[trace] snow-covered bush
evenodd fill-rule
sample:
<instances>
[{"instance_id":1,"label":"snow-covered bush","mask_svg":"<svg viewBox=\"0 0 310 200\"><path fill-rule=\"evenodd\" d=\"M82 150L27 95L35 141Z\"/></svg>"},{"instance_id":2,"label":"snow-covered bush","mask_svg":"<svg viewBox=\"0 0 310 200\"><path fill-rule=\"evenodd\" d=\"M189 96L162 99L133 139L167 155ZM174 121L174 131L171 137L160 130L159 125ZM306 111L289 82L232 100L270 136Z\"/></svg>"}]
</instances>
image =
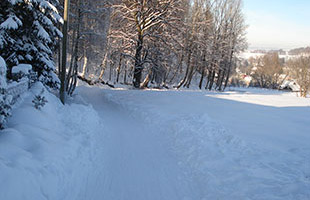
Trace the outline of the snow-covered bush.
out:
<instances>
[{"instance_id":1,"label":"snow-covered bush","mask_svg":"<svg viewBox=\"0 0 310 200\"><path fill-rule=\"evenodd\" d=\"M32 69L32 66L28 64L19 64L18 66L14 66L12 69L12 76L13 80L17 81L25 77L29 78L30 77L30 73Z\"/></svg>"},{"instance_id":2,"label":"snow-covered bush","mask_svg":"<svg viewBox=\"0 0 310 200\"><path fill-rule=\"evenodd\" d=\"M36 95L32 101L32 104L33 102L35 108L39 110L41 110L41 108L43 108L48 101L47 100L45 96L43 96L44 92L44 89L42 89L40 93L41 94Z\"/></svg>"},{"instance_id":3,"label":"snow-covered bush","mask_svg":"<svg viewBox=\"0 0 310 200\"><path fill-rule=\"evenodd\" d=\"M44 84L51 87L58 87L59 80L55 74L55 64L53 60L53 53L57 44L57 38L63 36L56 26L63 21L56 8L59 3L58 0L20 0L16 1L6 0L0 0L0 54L7 62L9 69L21 63L31 63L35 72L37 73L37 79L39 80Z\"/></svg>"},{"instance_id":4,"label":"snow-covered bush","mask_svg":"<svg viewBox=\"0 0 310 200\"><path fill-rule=\"evenodd\" d=\"M11 99L10 95L7 94L7 88L6 77L6 73L7 67L6 69L6 64L3 58L0 55L0 129L2 129L7 119L11 114L11 107L10 105Z\"/></svg>"}]
</instances>

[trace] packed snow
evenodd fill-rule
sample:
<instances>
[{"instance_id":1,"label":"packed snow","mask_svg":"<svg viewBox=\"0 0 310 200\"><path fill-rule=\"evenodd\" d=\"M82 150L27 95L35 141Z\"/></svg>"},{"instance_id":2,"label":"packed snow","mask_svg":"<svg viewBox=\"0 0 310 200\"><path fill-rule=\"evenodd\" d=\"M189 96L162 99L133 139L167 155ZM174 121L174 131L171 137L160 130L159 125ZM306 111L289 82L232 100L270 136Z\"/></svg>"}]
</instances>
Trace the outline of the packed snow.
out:
<instances>
[{"instance_id":1,"label":"packed snow","mask_svg":"<svg viewBox=\"0 0 310 200\"><path fill-rule=\"evenodd\" d=\"M22 73L26 75L28 75L30 71L32 68L33 67L29 64L20 64L18 65L13 67L12 69L12 73L15 74Z\"/></svg>"},{"instance_id":2,"label":"packed snow","mask_svg":"<svg viewBox=\"0 0 310 200\"><path fill-rule=\"evenodd\" d=\"M34 108L31 101L43 88L42 84L37 84L22 97L23 101L13 109L13 116L9 121L8 128L0 133L0 180L3 184L0 188L0 199L83 199L136 200L160 200L253 199L310 200L310 136L309 132L310 116L310 99L299 98L293 93L287 93L269 90L234 88L222 93L202 91L151 90L111 89L100 87L79 86L76 95L68 100L68 104L63 106L56 97L45 89L44 95L48 101L41 111Z\"/></svg>"}]
</instances>

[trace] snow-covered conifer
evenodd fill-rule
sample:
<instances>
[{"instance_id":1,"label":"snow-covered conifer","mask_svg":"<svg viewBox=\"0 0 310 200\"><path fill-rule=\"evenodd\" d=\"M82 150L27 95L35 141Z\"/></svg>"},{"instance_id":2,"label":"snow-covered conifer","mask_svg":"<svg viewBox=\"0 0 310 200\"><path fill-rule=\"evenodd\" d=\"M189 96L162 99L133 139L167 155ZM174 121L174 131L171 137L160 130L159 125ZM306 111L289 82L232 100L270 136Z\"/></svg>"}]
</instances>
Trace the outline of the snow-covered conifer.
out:
<instances>
[{"instance_id":1,"label":"snow-covered conifer","mask_svg":"<svg viewBox=\"0 0 310 200\"><path fill-rule=\"evenodd\" d=\"M0 55L0 129L3 128L7 118L8 117L11 115L10 110L11 112L11 107L10 105L11 99L9 95L7 93L6 73L6 64L3 58Z\"/></svg>"},{"instance_id":2,"label":"snow-covered conifer","mask_svg":"<svg viewBox=\"0 0 310 200\"><path fill-rule=\"evenodd\" d=\"M38 75L38 80L51 87L57 87L59 81L55 73L55 64L53 60L53 52L57 43L57 38L62 36L61 32L57 29L57 24L62 22L62 19L57 10L58 0L6 0L1 1L0 16L0 55L4 57L10 69L15 65L22 63L27 63L32 65L34 70Z\"/></svg>"},{"instance_id":3,"label":"snow-covered conifer","mask_svg":"<svg viewBox=\"0 0 310 200\"><path fill-rule=\"evenodd\" d=\"M16 55L15 41L17 29L22 26L22 22L21 21L16 15L14 9L14 5L18 2L16 1L4 0L0 2L0 56L2 56L6 61L8 65L13 65L11 66L18 64L18 58Z\"/></svg>"}]
</instances>

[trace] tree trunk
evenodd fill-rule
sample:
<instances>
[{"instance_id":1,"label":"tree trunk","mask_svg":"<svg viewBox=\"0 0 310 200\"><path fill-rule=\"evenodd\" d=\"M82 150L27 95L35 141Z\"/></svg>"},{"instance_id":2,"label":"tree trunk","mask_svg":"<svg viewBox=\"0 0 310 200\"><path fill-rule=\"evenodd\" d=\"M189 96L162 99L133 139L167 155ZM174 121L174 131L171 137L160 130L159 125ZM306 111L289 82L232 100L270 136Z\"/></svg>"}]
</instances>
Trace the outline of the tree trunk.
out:
<instances>
[{"instance_id":1,"label":"tree trunk","mask_svg":"<svg viewBox=\"0 0 310 200\"><path fill-rule=\"evenodd\" d=\"M201 76L199 84L199 89L202 89L202 85L205 74L205 67L202 67Z\"/></svg>"},{"instance_id":2,"label":"tree trunk","mask_svg":"<svg viewBox=\"0 0 310 200\"><path fill-rule=\"evenodd\" d=\"M127 84L127 65L125 63L125 67L124 72L125 70L124 75L124 84Z\"/></svg>"},{"instance_id":3,"label":"tree trunk","mask_svg":"<svg viewBox=\"0 0 310 200\"><path fill-rule=\"evenodd\" d=\"M107 55L109 53L106 52L103 60L101 64L101 68L102 68L99 76L99 80L102 80L105 72L106 67Z\"/></svg>"},{"instance_id":4,"label":"tree trunk","mask_svg":"<svg viewBox=\"0 0 310 200\"><path fill-rule=\"evenodd\" d=\"M110 66L109 75L109 81L113 80L112 79L113 65L115 65L110 62Z\"/></svg>"},{"instance_id":5,"label":"tree trunk","mask_svg":"<svg viewBox=\"0 0 310 200\"><path fill-rule=\"evenodd\" d=\"M218 83L218 91L222 91L223 83L226 72L225 74L225 70L222 70L222 73L221 71Z\"/></svg>"},{"instance_id":6,"label":"tree trunk","mask_svg":"<svg viewBox=\"0 0 310 200\"><path fill-rule=\"evenodd\" d=\"M178 67L175 71L172 77L169 82L170 83L172 83L174 79L177 75L179 72L179 70L181 74L182 72L182 67L184 55L182 52L182 55L178 65Z\"/></svg>"},{"instance_id":7,"label":"tree trunk","mask_svg":"<svg viewBox=\"0 0 310 200\"><path fill-rule=\"evenodd\" d=\"M169 67L168 72L165 72L163 81L163 85L166 85L167 80L169 75L171 71L171 67Z\"/></svg>"},{"instance_id":8,"label":"tree trunk","mask_svg":"<svg viewBox=\"0 0 310 200\"><path fill-rule=\"evenodd\" d=\"M228 72L227 70L225 84L223 90L225 90L228 84L228 83L230 76L231 71L231 67L229 67Z\"/></svg>"},{"instance_id":9,"label":"tree trunk","mask_svg":"<svg viewBox=\"0 0 310 200\"><path fill-rule=\"evenodd\" d=\"M208 90L212 90L212 89L214 83L215 75L215 71L214 69L211 75L211 77L209 83Z\"/></svg>"},{"instance_id":10,"label":"tree trunk","mask_svg":"<svg viewBox=\"0 0 310 200\"><path fill-rule=\"evenodd\" d=\"M188 74L188 76L184 87L190 88L189 87L191 83L192 78L194 74L194 66L191 66L191 68Z\"/></svg>"},{"instance_id":11,"label":"tree trunk","mask_svg":"<svg viewBox=\"0 0 310 200\"><path fill-rule=\"evenodd\" d=\"M187 66L186 71L184 77L177 87L178 90L185 82L187 78L189 72L191 59L191 52L189 52L188 55Z\"/></svg>"},{"instance_id":12,"label":"tree trunk","mask_svg":"<svg viewBox=\"0 0 310 200\"><path fill-rule=\"evenodd\" d=\"M136 47L135 60L135 64L133 80L133 85L135 88L139 88L140 86L142 76L143 64L141 58L143 46L143 37L141 33L140 33L138 37L137 48Z\"/></svg>"},{"instance_id":13,"label":"tree trunk","mask_svg":"<svg viewBox=\"0 0 310 200\"><path fill-rule=\"evenodd\" d=\"M121 69L122 61L122 55L120 55L119 62L117 70L117 77L116 82L118 83L119 82L119 78Z\"/></svg>"},{"instance_id":14,"label":"tree trunk","mask_svg":"<svg viewBox=\"0 0 310 200\"><path fill-rule=\"evenodd\" d=\"M151 73L152 75L152 71L150 68L149 72L146 77L142 83L140 87L143 88L147 87L150 81Z\"/></svg>"},{"instance_id":15,"label":"tree trunk","mask_svg":"<svg viewBox=\"0 0 310 200\"><path fill-rule=\"evenodd\" d=\"M82 16L81 7L82 7L81 0L79 0L78 3L79 7L78 12L78 20L76 34L74 52L74 58L73 62L70 67L68 78L68 82L67 91L68 95L72 96L73 93L76 87L77 82L78 68L78 61L79 59L78 54L79 50L80 34L80 25L82 20Z\"/></svg>"},{"instance_id":16,"label":"tree trunk","mask_svg":"<svg viewBox=\"0 0 310 200\"><path fill-rule=\"evenodd\" d=\"M220 69L219 68L217 75L217 80L214 80L215 83L216 81L215 88L213 89L218 90L219 86L220 86L220 82L222 74L222 70Z\"/></svg>"},{"instance_id":17,"label":"tree trunk","mask_svg":"<svg viewBox=\"0 0 310 200\"><path fill-rule=\"evenodd\" d=\"M86 55L86 52L84 52L84 60L83 64L82 73L81 75L84 79L85 77L86 72L88 61L88 59Z\"/></svg>"},{"instance_id":18,"label":"tree trunk","mask_svg":"<svg viewBox=\"0 0 310 200\"><path fill-rule=\"evenodd\" d=\"M233 57L234 53L234 49L233 47L230 53L229 65L228 63L229 66L226 74L226 78L224 88L223 90L225 90L228 84L228 83L230 76L232 68Z\"/></svg>"},{"instance_id":19,"label":"tree trunk","mask_svg":"<svg viewBox=\"0 0 310 200\"><path fill-rule=\"evenodd\" d=\"M61 53L62 49L61 48L61 43L59 43L58 50L58 74L60 78L62 63L61 59L62 53L61 55L62 51ZM61 30L61 27L60 29L61 25L59 25L59 30Z\"/></svg>"}]
</instances>

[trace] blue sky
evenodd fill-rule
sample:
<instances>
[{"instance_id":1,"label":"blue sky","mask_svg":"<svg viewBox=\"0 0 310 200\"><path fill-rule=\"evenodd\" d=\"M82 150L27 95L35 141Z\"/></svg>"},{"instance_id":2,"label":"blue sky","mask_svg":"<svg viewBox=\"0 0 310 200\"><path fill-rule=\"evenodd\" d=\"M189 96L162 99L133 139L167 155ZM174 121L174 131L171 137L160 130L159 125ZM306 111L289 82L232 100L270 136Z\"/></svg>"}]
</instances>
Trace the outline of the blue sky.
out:
<instances>
[{"instance_id":1,"label":"blue sky","mask_svg":"<svg viewBox=\"0 0 310 200\"><path fill-rule=\"evenodd\" d=\"M248 31L248 37L249 47L254 48L263 48L267 49L276 48L280 48L287 49L304 46L310 46L310 0L244 0L244 11L247 25L249 25Z\"/></svg>"}]
</instances>

